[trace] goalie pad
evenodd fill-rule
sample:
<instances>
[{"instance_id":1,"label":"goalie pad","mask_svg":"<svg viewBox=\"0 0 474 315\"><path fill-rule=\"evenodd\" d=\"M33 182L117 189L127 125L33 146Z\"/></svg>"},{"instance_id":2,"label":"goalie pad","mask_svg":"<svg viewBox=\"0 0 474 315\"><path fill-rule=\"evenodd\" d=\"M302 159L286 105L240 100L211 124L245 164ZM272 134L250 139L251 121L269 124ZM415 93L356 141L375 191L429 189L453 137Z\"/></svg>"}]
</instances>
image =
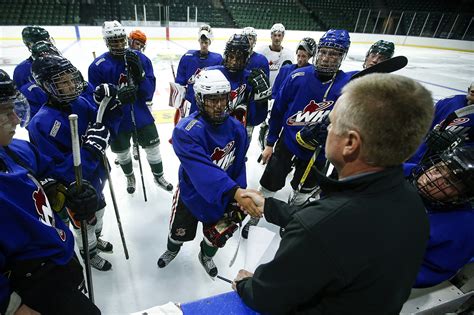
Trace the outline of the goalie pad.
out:
<instances>
[{"instance_id":1,"label":"goalie pad","mask_svg":"<svg viewBox=\"0 0 474 315\"><path fill-rule=\"evenodd\" d=\"M185 101L185 97L186 89L185 87L174 82L169 82L170 86L169 106L178 109L180 109Z\"/></svg>"}]
</instances>

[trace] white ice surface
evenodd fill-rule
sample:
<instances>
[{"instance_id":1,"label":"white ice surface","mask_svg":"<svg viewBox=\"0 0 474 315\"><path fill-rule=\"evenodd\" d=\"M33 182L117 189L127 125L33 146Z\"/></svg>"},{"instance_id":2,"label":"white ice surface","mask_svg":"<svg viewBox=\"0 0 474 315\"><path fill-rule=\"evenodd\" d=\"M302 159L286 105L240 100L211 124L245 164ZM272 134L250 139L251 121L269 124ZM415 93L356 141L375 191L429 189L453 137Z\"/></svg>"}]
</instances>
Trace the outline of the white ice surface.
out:
<instances>
[{"instance_id":1,"label":"white ice surface","mask_svg":"<svg viewBox=\"0 0 474 315\"><path fill-rule=\"evenodd\" d=\"M176 259L164 269L159 269L156 264L157 259L166 248L167 237L172 195L155 186L149 167L144 162L144 171L145 183L149 200L145 203L143 199L138 164L134 162L135 173L137 177L137 191L132 195L127 194L125 187L125 179L120 169L112 165L112 177L130 257L129 261L125 260L108 188L104 191L108 204L104 219L103 238L114 243L114 254L101 254L113 264L112 270L107 272L92 271L96 302L104 314L126 314L165 304L170 301L177 302L187 302L232 290L229 284L219 280L213 281L204 271L198 261L199 242L202 236L199 231L195 241L185 244ZM432 92L435 100L451 95L463 93L474 79L474 54L455 51L397 46L395 55L406 55L409 59L409 65L398 73L419 80ZM172 80L171 61L177 67L180 56L188 49L197 49L197 41L164 42L155 40L148 43L146 54L153 62L158 85L154 100L153 110L157 112L168 109L168 81ZM87 79L87 69L92 60L92 50L98 55L106 50L102 40L87 40L76 42L57 40L56 44ZM240 252L232 268L228 267L237 245L237 236L229 240L225 248L218 251L215 261L222 276L232 279L244 265L248 241L242 240ZM176 186L179 163L168 141L172 133L173 123L162 123L157 125L161 141L161 148L166 178ZM0 67L12 75L15 65L28 57L28 52L21 41L5 41L0 43L2 58ZM247 174L249 187L256 188L264 167L256 163L260 151L257 144L258 131L257 127L248 153ZM362 62L369 45L354 44L342 66L343 71L360 70ZM264 254L264 261L270 260L278 245L278 228L262 221L259 226L265 227L277 233L269 248ZM211 50L222 53L225 42L216 40L211 46ZM290 190L286 188L275 196L285 201ZM17 137L26 138L26 132L18 128ZM109 160L113 162L114 156L109 151ZM293 49L296 43L287 44ZM142 150L142 163L145 155Z\"/></svg>"}]
</instances>

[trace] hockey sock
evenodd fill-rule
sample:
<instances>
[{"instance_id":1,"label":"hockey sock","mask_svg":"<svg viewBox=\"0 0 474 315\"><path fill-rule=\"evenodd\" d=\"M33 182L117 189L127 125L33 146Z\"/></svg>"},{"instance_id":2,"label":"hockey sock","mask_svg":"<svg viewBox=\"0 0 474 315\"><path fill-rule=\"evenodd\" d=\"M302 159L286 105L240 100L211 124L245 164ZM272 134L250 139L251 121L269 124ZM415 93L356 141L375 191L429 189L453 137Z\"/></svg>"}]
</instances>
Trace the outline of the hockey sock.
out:
<instances>
[{"instance_id":1,"label":"hockey sock","mask_svg":"<svg viewBox=\"0 0 474 315\"><path fill-rule=\"evenodd\" d=\"M121 167L124 173L124 174L128 175L126 174L132 174L133 172L133 166L131 161L125 164L120 164Z\"/></svg>"},{"instance_id":2,"label":"hockey sock","mask_svg":"<svg viewBox=\"0 0 474 315\"><path fill-rule=\"evenodd\" d=\"M167 248L168 250L172 252L178 252L180 249L183 243L178 241L175 241L169 238L168 237Z\"/></svg>"},{"instance_id":3,"label":"hockey sock","mask_svg":"<svg viewBox=\"0 0 474 315\"><path fill-rule=\"evenodd\" d=\"M201 250L205 255L209 257L213 257L216 253L218 249L219 248L210 245L203 239L200 244Z\"/></svg>"}]
</instances>

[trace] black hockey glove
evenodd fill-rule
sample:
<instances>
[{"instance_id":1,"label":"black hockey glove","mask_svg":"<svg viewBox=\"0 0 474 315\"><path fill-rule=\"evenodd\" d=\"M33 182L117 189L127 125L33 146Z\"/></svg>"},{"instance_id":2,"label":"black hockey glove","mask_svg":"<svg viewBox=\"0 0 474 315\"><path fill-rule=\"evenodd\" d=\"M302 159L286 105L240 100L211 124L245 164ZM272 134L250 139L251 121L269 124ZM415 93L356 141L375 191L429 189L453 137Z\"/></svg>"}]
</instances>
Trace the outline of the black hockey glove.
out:
<instances>
[{"instance_id":1,"label":"black hockey glove","mask_svg":"<svg viewBox=\"0 0 474 315\"><path fill-rule=\"evenodd\" d=\"M258 140L262 151L265 149L266 141L269 131L269 125L265 122L261 124L259 134Z\"/></svg>"},{"instance_id":2,"label":"black hockey glove","mask_svg":"<svg viewBox=\"0 0 474 315\"><path fill-rule=\"evenodd\" d=\"M314 123L306 124L301 130L297 132L296 137L298 144L307 149L311 150L315 150L319 145L323 145L325 143L327 135L327 127L329 123L327 118L322 121Z\"/></svg>"},{"instance_id":3,"label":"black hockey glove","mask_svg":"<svg viewBox=\"0 0 474 315\"><path fill-rule=\"evenodd\" d=\"M127 66L128 75L131 76L132 79L134 83L138 84L144 80L145 78L145 72L142 65L141 61L138 55L133 51L129 49L127 49L125 53L125 58Z\"/></svg>"},{"instance_id":4,"label":"black hockey glove","mask_svg":"<svg viewBox=\"0 0 474 315\"><path fill-rule=\"evenodd\" d=\"M248 83L252 86L254 94L254 100L257 101L268 100L271 96L271 89L268 78L262 69L253 69L251 73L248 78Z\"/></svg>"},{"instance_id":5,"label":"black hockey glove","mask_svg":"<svg viewBox=\"0 0 474 315\"><path fill-rule=\"evenodd\" d=\"M203 230L203 234L212 245L216 247L221 248L224 246L228 239L230 239L235 231L238 229L238 225L229 218L225 216L225 217L220 220L214 224L205 226Z\"/></svg>"},{"instance_id":6,"label":"black hockey glove","mask_svg":"<svg viewBox=\"0 0 474 315\"><path fill-rule=\"evenodd\" d=\"M123 104L130 104L135 103L135 102L137 98L137 91L136 87L131 85L127 85L120 88L117 93L119 101Z\"/></svg>"},{"instance_id":7,"label":"black hockey glove","mask_svg":"<svg viewBox=\"0 0 474 315\"><path fill-rule=\"evenodd\" d=\"M106 106L107 111L112 111L119 107L121 104L119 100L117 98L117 88L115 85L111 84L102 84L98 86L97 86L94 92L93 97L96 104L99 105L105 97L110 97L110 99L107 105Z\"/></svg>"},{"instance_id":8,"label":"black hockey glove","mask_svg":"<svg viewBox=\"0 0 474 315\"><path fill-rule=\"evenodd\" d=\"M78 191L77 186L75 182L71 183L67 191L66 196L66 206L70 209L69 213L73 216L74 220L80 221L85 220L90 221L94 216L96 211L98 210L99 200L97 193L95 189L89 182L83 179L80 192Z\"/></svg>"},{"instance_id":9,"label":"black hockey glove","mask_svg":"<svg viewBox=\"0 0 474 315\"><path fill-rule=\"evenodd\" d=\"M244 219L245 219L246 215L240 208L239 204L236 202L232 202L227 208L226 210L225 217L229 218L231 221L237 224L241 223Z\"/></svg>"},{"instance_id":10,"label":"black hockey glove","mask_svg":"<svg viewBox=\"0 0 474 315\"><path fill-rule=\"evenodd\" d=\"M110 133L108 129L101 123L94 123L87 131L85 137L86 137L83 146L83 148L88 150L93 153L98 157L102 157L104 155L109 143Z\"/></svg>"},{"instance_id":11,"label":"black hockey glove","mask_svg":"<svg viewBox=\"0 0 474 315\"><path fill-rule=\"evenodd\" d=\"M65 204L66 194L66 187L54 179L50 178L46 178L42 180L41 179L40 183L47 197L51 207L54 211L60 213L63 208Z\"/></svg>"}]
</instances>

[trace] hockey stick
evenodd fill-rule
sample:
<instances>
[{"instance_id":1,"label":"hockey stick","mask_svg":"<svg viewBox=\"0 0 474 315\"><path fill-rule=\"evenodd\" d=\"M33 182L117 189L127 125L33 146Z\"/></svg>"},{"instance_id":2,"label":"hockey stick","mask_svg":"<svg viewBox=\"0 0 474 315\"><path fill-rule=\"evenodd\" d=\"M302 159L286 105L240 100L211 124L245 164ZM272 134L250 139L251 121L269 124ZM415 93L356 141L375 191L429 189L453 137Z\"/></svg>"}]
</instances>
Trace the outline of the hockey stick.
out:
<instances>
[{"instance_id":1,"label":"hockey stick","mask_svg":"<svg viewBox=\"0 0 474 315\"><path fill-rule=\"evenodd\" d=\"M119 211L116 200L112 182L110 174L110 169L108 160L105 151L102 157L107 176L109 188L110 191L116 217L117 223L123 246L124 250L125 257L128 261L129 257L128 250L126 243L121 221ZM101 102L97 113L96 122L101 123L106 108L109 101L110 101L111 97L106 96Z\"/></svg>"},{"instance_id":2,"label":"hockey stick","mask_svg":"<svg viewBox=\"0 0 474 315\"><path fill-rule=\"evenodd\" d=\"M78 128L78 115L72 114L67 117L69 117L71 133L72 148L74 167L75 176L77 188L80 193L82 184L82 172L80 150ZM81 233L83 245L83 249L85 256L85 260L86 276L87 286L89 298L93 304L94 302L94 295L92 279L90 259L88 239L87 230L87 220L83 219L80 223Z\"/></svg>"},{"instance_id":3,"label":"hockey stick","mask_svg":"<svg viewBox=\"0 0 474 315\"><path fill-rule=\"evenodd\" d=\"M132 136L133 146L137 148L136 149L138 158L139 168L140 172L143 191L144 199L145 202L147 202L146 188L145 188L143 172L140 154L140 152L138 140L138 135L137 128L134 111L134 103L130 104L131 108L131 116L133 128L133 138ZM124 55L125 67L127 74L128 85L134 86L133 78L131 77L126 58L126 55Z\"/></svg>"},{"instance_id":4,"label":"hockey stick","mask_svg":"<svg viewBox=\"0 0 474 315\"><path fill-rule=\"evenodd\" d=\"M180 108L176 109L173 120L174 126L176 126L181 117ZM174 66L171 60L170 61L170 65L173 77L173 80L176 80L176 76Z\"/></svg>"},{"instance_id":5,"label":"hockey stick","mask_svg":"<svg viewBox=\"0 0 474 315\"><path fill-rule=\"evenodd\" d=\"M240 222L239 225L238 233L239 235L238 244L233 256L229 264L229 267L232 267L235 262L238 255L239 250L242 237L241 232L242 222Z\"/></svg>"},{"instance_id":6,"label":"hockey stick","mask_svg":"<svg viewBox=\"0 0 474 315\"><path fill-rule=\"evenodd\" d=\"M365 69L353 75L350 79L350 81L368 74L375 73L390 73L401 69L405 67L408 63L408 59L404 56L398 56L391 58L381 62L371 67Z\"/></svg>"},{"instance_id":7,"label":"hockey stick","mask_svg":"<svg viewBox=\"0 0 474 315\"><path fill-rule=\"evenodd\" d=\"M224 277L217 275L216 277L221 280L228 283L232 284L234 282Z\"/></svg>"}]
</instances>

